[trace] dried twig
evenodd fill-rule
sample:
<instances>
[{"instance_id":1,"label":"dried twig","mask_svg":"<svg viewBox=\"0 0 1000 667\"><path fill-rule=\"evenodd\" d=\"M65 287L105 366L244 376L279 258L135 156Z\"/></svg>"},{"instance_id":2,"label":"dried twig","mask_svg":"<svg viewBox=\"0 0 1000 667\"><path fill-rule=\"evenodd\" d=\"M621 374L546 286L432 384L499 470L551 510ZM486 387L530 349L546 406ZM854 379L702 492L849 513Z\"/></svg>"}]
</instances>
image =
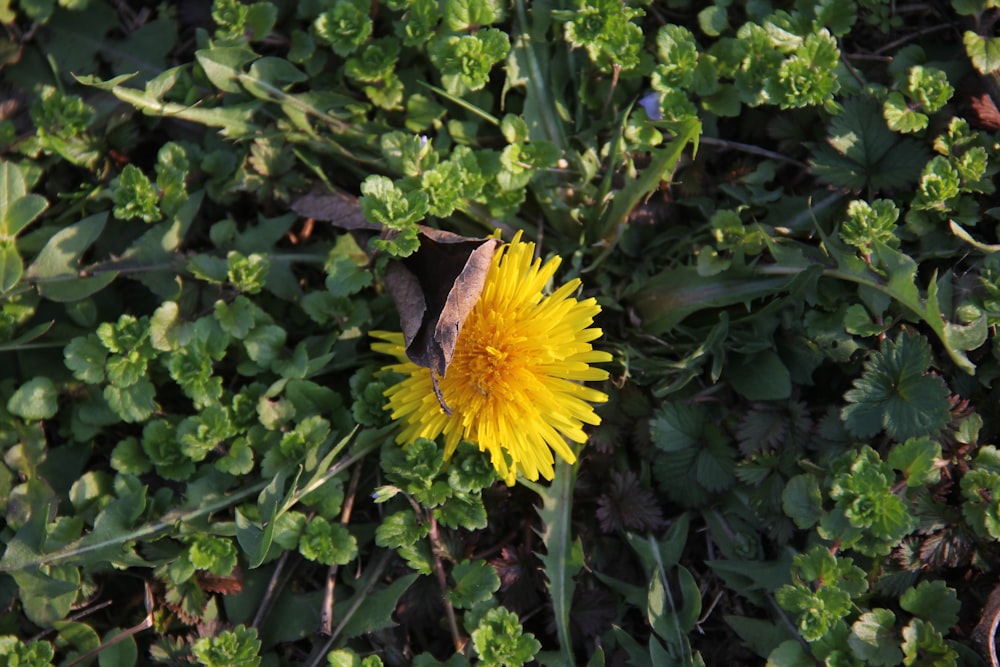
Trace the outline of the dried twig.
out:
<instances>
[{"instance_id":1,"label":"dried twig","mask_svg":"<svg viewBox=\"0 0 1000 667\"><path fill-rule=\"evenodd\" d=\"M146 615L144 619L136 625L121 632L110 639L105 641L99 646L81 655L76 659L71 662L66 664L65 667L72 667L89 662L95 656L130 637L146 629L153 627L154 623L153 612L153 596L151 587L149 582L145 582L145 594L144 599L145 603ZM113 602L108 600L107 605Z\"/></svg>"},{"instance_id":2,"label":"dried twig","mask_svg":"<svg viewBox=\"0 0 1000 667\"><path fill-rule=\"evenodd\" d=\"M326 636L331 636L333 628L333 608L335 600L335 589L338 566L333 564L328 570L324 592L321 614L320 633ZM350 521L352 513L361 471L361 465L359 464L354 467L342 509L340 521L345 527Z\"/></svg>"}]
</instances>

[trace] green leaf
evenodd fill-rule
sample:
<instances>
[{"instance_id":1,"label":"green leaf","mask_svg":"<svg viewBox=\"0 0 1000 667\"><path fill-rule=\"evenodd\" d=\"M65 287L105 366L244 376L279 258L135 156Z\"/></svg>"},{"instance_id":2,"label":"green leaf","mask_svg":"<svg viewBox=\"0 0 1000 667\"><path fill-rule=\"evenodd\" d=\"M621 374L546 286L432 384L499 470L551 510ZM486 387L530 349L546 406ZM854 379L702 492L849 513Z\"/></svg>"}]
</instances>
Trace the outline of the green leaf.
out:
<instances>
[{"instance_id":1,"label":"green leaf","mask_svg":"<svg viewBox=\"0 0 1000 667\"><path fill-rule=\"evenodd\" d=\"M412 511L401 511L384 517L375 532L375 538L376 544L383 547L394 548L412 544L426 537L429 531L429 526L418 522L416 514Z\"/></svg>"},{"instance_id":2,"label":"green leaf","mask_svg":"<svg viewBox=\"0 0 1000 667\"><path fill-rule=\"evenodd\" d=\"M148 419L157 409L155 398L156 391L154 385L147 378L142 378L135 384L124 389L113 385L106 386L103 391L105 400L109 406L122 420L132 423L142 422Z\"/></svg>"},{"instance_id":3,"label":"green leaf","mask_svg":"<svg viewBox=\"0 0 1000 667\"><path fill-rule=\"evenodd\" d=\"M372 20L368 13L368 4L349 0L340 0L334 4L332 8L320 14L313 24L317 37L330 45L336 54L342 57L348 56L359 48L370 36L372 32Z\"/></svg>"},{"instance_id":4,"label":"green leaf","mask_svg":"<svg viewBox=\"0 0 1000 667\"><path fill-rule=\"evenodd\" d=\"M540 534L547 553L537 555L543 564L550 597L552 601L556 630L560 646L560 655L566 664L574 664L572 654L572 639L569 628L570 610L575 588L575 575L582 569L584 561L583 547L580 539L572 540L572 500L577 468L558 458L555 465L553 482L547 487L531 482L520 480L540 496L542 504L537 510L543 528L535 530Z\"/></svg>"},{"instance_id":5,"label":"green leaf","mask_svg":"<svg viewBox=\"0 0 1000 667\"><path fill-rule=\"evenodd\" d=\"M249 444L245 438L238 438L230 443L227 454L217 459L214 465L219 470L235 476L240 476L248 474L253 468L254 462L253 451Z\"/></svg>"},{"instance_id":6,"label":"green leaf","mask_svg":"<svg viewBox=\"0 0 1000 667\"><path fill-rule=\"evenodd\" d=\"M734 356L733 362L729 369L729 378L735 390L747 399L757 401L787 399L791 394L792 386L790 373L780 357L773 350L763 350L752 355L744 356Z\"/></svg>"},{"instance_id":7,"label":"green leaf","mask_svg":"<svg viewBox=\"0 0 1000 667\"><path fill-rule=\"evenodd\" d=\"M902 646L904 657L904 665L924 664L936 667L955 667L958 663L958 656L955 652L945 641L941 633L936 630L932 625L916 617L902 631L904 640Z\"/></svg>"},{"instance_id":8,"label":"green leaf","mask_svg":"<svg viewBox=\"0 0 1000 667\"><path fill-rule=\"evenodd\" d=\"M18 199L25 197L28 193L27 185L23 174L20 168L16 164L4 161L0 161L0 211L6 211L10 209ZM4 230L9 234L11 230ZM5 213L2 219L6 219Z\"/></svg>"},{"instance_id":9,"label":"green leaf","mask_svg":"<svg viewBox=\"0 0 1000 667\"><path fill-rule=\"evenodd\" d=\"M264 325L253 328L243 341L247 354L252 360L262 367L267 368L279 357L287 337L286 330L276 325Z\"/></svg>"},{"instance_id":10,"label":"green leaf","mask_svg":"<svg viewBox=\"0 0 1000 667\"><path fill-rule=\"evenodd\" d=\"M239 625L231 630L224 630L213 636L200 637L192 644L192 652L200 664L206 667L258 667L262 661L259 655L261 644L256 628Z\"/></svg>"},{"instance_id":11,"label":"green leaf","mask_svg":"<svg viewBox=\"0 0 1000 667\"><path fill-rule=\"evenodd\" d=\"M0 640L0 654L8 665L23 665L27 667L51 667L55 652L52 646L48 641L32 640L27 642L14 635L1 635Z\"/></svg>"},{"instance_id":12,"label":"green leaf","mask_svg":"<svg viewBox=\"0 0 1000 667\"><path fill-rule=\"evenodd\" d=\"M502 606L488 610L480 620L472 635L473 646L480 659L478 663L484 667L514 667L531 663L542 646L532 633L525 633L517 615Z\"/></svg>"},{"instance_id":13,"label":"green leaf","mask_svg":"<svg viewBox=\"0 0 1000 667\"><path fill-rule=\"evenodd\" d=\"M851 626L851 635L848 642L855 657L867 665L891 667L899 664L902 660L902 653L899 647L900 641L894 628L895 616L889 609L876 608L871 611L863 613Z\"/></svg>"},{"instance_id":14,"label":"green leaf","mask_svg":"<svg viewBox=\"0 0 1000 667\"><path fill-rule=\"evenodd\" d=\"M345 620L341 633L344 638L348 639L368 633L373 633L396 626L393 616L398 607L400 598L417 578L418 574L410 574L399 577L386 587L373 592L360 591L357 595L363 595L361 605ZM345 601L345 605L353 605L355 599Z\"/></svg>"},{"instance_id":15,"label":"green leaf","mask_svg":"<svg viewBox=\"0 0 1000 667\"><path fill-rule=\"evenodd\" d=\"M221 537L202 533L197 535L190 544L188 555L192 565L199 570L205 570L216 576L227 576L231 574L237 563L237 552L232 540Z\"/></svg>"},{"instance_id":16,"label":"green leaf","mask_svg":"<svg viewBox=\"0 0 1000 667\"><path fill-rule=\"evenodd\" d=\"M728 17L726 7L714 4L700 11L697 16L699 26L703 33L710 37L719 37L729 26Z\"/></svg>"},{"instance_id":17,"label":"green leaf","mask_svg":"<svg viewBox=\"0 0 1000 667\"><path fill-rule=\"evenodd\" d=\"M0 293L6 293L13 289L19 282L23 274L23 261L17 249L15 242L11 239L0 239Z\"/></svg>"},{"instance_id":18,"label":"green leaf","mask_svg":"<svg viewBox=\"0 0 1000 667\"><path fill-rule=\"evenodd\" d=\"M835 117L828 128L827 143L816 147L812 161L813 172L822 180L842 188L857 190L869 187L875 189L898 188L915 183L922 166L926 163L927 154L921 143L907 139L901 139L888 128L875 101L865 97L845 101L841 114Z\"/></svg>"},{"instance_id":19,"label":"green leaf","mask_svg":"<svg viewBox=\"0 0 1000 667\"><path fill-rule=\"evenodd\" d=\"M0 236L15 237L29 224L45 211L48 207L48 201L43 197L36 194L29 194L15 199L3 213L0 219Z\"/></svg>"},{"instance_id":20,"label":"green leaf","mask_svg":"<svg viewBox=\"0 0 1000 667\"><path fill-rule=\"evenodd\" d=\"M138 647L133 636L127 635L123 638L119 637L127 631L115 627L105 634L103 640L104 646L98 655L98 667L131 667L137 664L138 658Z\"/></svg>"},{"instance_id":21,"label":"green leaf","mask_svg":"<svg viewBox=\"0 0 1000 667\"><path fill-rule=\"evenodd\" d=\"M767 657L766 667L813 667L816 663L814 659L798 640L790 639L783 642L770 653Z\"/></svg>"},{"instance_id":22,"label":"green leaf","mask_svg":"<svg viewBox=\"0 0 1000 667\"><path fill-rule=\"evenodd\" d=\"M41 420L50 419L56 415L58 410L58 392L52 380L44 376L40 376L32 379L19 387L10 398L7 403L7 410L13 414L28 420Z\"/></svg>"},{"instance_id":23,"label":"green leaf","mask_svg":"<svg viewBox=\"0 0 1000 667\"><path fill-rule=\"evenodd\" d=\"M40 294L49 299L60 302L71 302L81 300L101 290L115 279L117 272L108 270L88 278L79 263L84 253L97 240L104 228L107 218L107 213L93 215L63 229L51 237L27 271L28 280L37 282Z\"/></svg>"},{"instance_id":24,"label":"green leaf","mask_svg":"<svg viewBox=\"0 0 1000 667\"><path fill-rule=\"evenodd\" d=\"M113 213L115 218L122 220L140 219L147 223L151 223L161 219L163 215L159 207L160 195L157 189L147 176L136 166L129 164L124 167L121 175L112 182L112 189L114 204Z\"/></svg>"},{"instance_id":25,"label":"green leaf","mask_svg":"<svg viewBox=\"0 0 1000 667\"><path fill-rule=\"evenodd\" d=\"M800 529L807 530L818 522L823 513L821 492L815 476L810 474L800 474L790 479L782 493L782 508L786 515L790 517Z\"/></svg>"},{"instance_id":26,"label":"green leaf","mask_svg":"<svg viewBox=\"0 0 1000 667\"><path fill-rule=\"evenodd\" d=\"M506 57L510 49L509 37L505 32L492 28L477 30L474 34L442 36L430 43L428 50L431 61L440 72L442 82L446 91L453 95L461 95L484 88L489 79L491 69Z\"/></svg>"},{"instance_id":27,"label":"green leaf","mask_svg":"<svg viewBox=\"0 0 1000 667\"><path fill-rule=\"evenodd\" d=\"M453 528L464 528L468 530L482 530L488 526L488 516L481 498L478 494L473 494L457 492L451 492L448 497L441 506L434 509L434 514L441 525ZM450 488L445 484L442 488Z\"/></svg>"},{"instance_id":28,"label":"green leaf","mask_svg":"<svg viewBox=\"0 0 1000 667\"><path fill-rule=\"evenodd\" d=\"M640 317L643 330L656 336L669 331L690 315L702 310L723 308L738 304L749 304L755 299L763 298L777 294L786 289L793 283L794 278L789 276L763 277L748 275L745 271L736 269L710 276L701 276L695 267L668 268L644 282L631 299L637 313Z\"/></svg>"},{"instance_id":29,"label":"green leaf","mask_svg":"<svg viewBox=\"0 0 1000 667\"><path fill-rule=\"evenodd\" d=\"M344 565L356 558L358 553L357 539L349 532L347 528L339 524L331 524L322 516L316 515L309 521L299 543L299 552L307 559L327 565Z\"/></svg>"},{"instance_id":30,"label":"green leaf","mask_svg":"<svg viewBox=\"0 0 1000 667\"><path fill-rule=\"evenodd\" d=\"M915 588L909 588L900 598L900 607L916 616L929 622L937 630L943 634L949 632L951 627L957 623L961 605L955 590L949 587L941 580L921 581Z\"/></svg>"},{"instance_id":31,"label":"green leaf","mask_svg":"<svg viewBox=\"0 0 1000 667\"><path fill-rule=\"evenodd\" d=\"M988 75L1000 68L1000 38L994 37L983 37L971 31L965 31L963 35L963 42L966 52L971 60L974 67L983 75Z\"/></svg>"},{"instance_id":32,"label":"green leaf","mask_svg":"<svg viewBox=\"0 0 1000 667\"><path fill-rule=\"evenodd\" d=\"M639 8L607 0L586 0L578 10L557 12L555 18L566 21L564 28L565 40L575 47L584 47L591 61L601 69L608 71L617 66L626 71L633 69L639 64L639 56L643 41L642 29L632 20L644 17L645 11Z\"/></svg>"},{"instance_id":33,"label":"green leaf","mask_svg":"<svg viewBox=\"0 0 1000 667\"><path fill-rule=\"evenodd\" d=\"M655 633L670 645L683 646L686 635L694 629L700 616L702 607L701 593L695 580L688 569L678 565L676 569L678 585L677 593L671 593L666 590L665 571L658 569L650 580L647 604L648 620Z\"/></svg>"},{"instance_id":34,"label":"green leaf","mask_svg":"<svg viewBox=\"0 0 1000 667\"><path fill-rule=\"evenodd\" d=\"M362 195L359 199L365 218L372 222L401 232L405 238L412 237L416 242L416 230L414 225L426 215L429 206L427 194L419 190L405 191L388 178L383 176L374 175L366 178L361 186Z\"/></svg>"},{"instance_id":35,"label":"green leaf","mask_svg":"<svg viewBox=\"0 0 1000 667\"><path fill-rule=\"evenodd\" d=\"M844 394L848 405L840 412L846 427L855 437L865 438L873 436L884 428L889 435L898 440L935 434L947 424L949 417L948 389L938 377L928 374L930 362L930 347L924 338L916 334L900 334L895 341L885 341L881 350L873 354L866 363L862 376L854 381L854 388Z\"/></svg>"},{"instance_id":36,"label":"green leaf","mask_svg":"<svg viewBox=\"0 0 1000 667\"><path fill-rule=\"evenodd\" d=\"M697 150L699 137L702 130L701 123L695 118L688 118L673 125L671 129L675 132L675 138L665 147L655 150L649 163L637 178L629 179L615 195L601 220L599 228L593 238L607 238L610 233L626 220L640 202L647 198L660 187L660 183L673 172L689 144L693 144L693 150ZM655 287L651 284L645 289L665 287L673 284L674 277L667 277L668 273L672 275L674 271L667 271L650 281L657 283ZM689 313L700 309L696 307L684 313L668 320L669 325L661 325L655 328L663 331ZM668 294L665 299L673 301L672 306L679 307L694 305L681 298L682 303L678 303ZM689 291L699 290L709 291L700 285L690 285ZM744 299L736 298L729 303L741 302ZM683 270L678 270L687 277L691 275ZM650 319L650 315L643 315L644 320ZM699 297L708 297L712 296L704 293ZM653 295L649 298L656 299L660 295ZM666 309L660 308L656 310L661 313ZM731 285L731 289L737 289L735 285Z\"/></svg>"},{"instance_id":37,"label":"green leaf","mask_svg":"<svg viewBox=\"0 0 1000 667\"><path fill-rule=\"evenodd\" d=\"M243 91L238 82L246 64L254 60L257 56L253 51L245 47L220 47L195 51L195 58L212 84L221 91L228 93L238 93Z\"/></svg>"},{"instance_id":38,"label":"green leaf","mask_svg":"<svg viewBox=\"0 0 1000 667\"><path fill-rule=\"evenodd\" d=\"M883 109L883 115L890 129L904 134L918 132L928 127L929 119L927 115L909 108L908 104L901 92L891 92L885 101Z\"/></svg>"},{"instance_id":39,"label":"green leaf","mask_svg":"<svg viewBox=\"0 0 1000 667\"><path fill-rule=\"evenodd\" d=\"M11 573L19 588L19 597L23 607L24 615L32 622L43 627L47 627L67 617L80 592L81 580L79 568L69 565L47 566L46 572L22 570Z\"/></svg>"},{"instance_id":40,"label":"green leaf","mask_svg":"<svg viewBox=\"0 0 1000 667\"><path fill-rule=\"evenodd\" d=\"M469 609L477 604L491 599L493 595L500 587L501 581L495 569L484 560L464 560L457 563L452 570L452 577L455 582L454 588L448 592L447 597L456 608L463 609Z\"/></svg>"},{"instance_id":41,"label":"green leaf","mask_svg":"<svg viewBox=\"0 0 1000 667\"><path fill-rule=\"evenodd\" d=\"M849 32L856 21L858 8L857 4L851 0L820 0L815 7L816 18L819 23L827 26L836 37L841 37Z\"/></svg>"},{"instance_id":42,"label":"green leaf","mask_svg":"<svg viewBox=\"0 0 1000 667\"><path fill-rule=\"evenodd\" d=\"M666 452L677 451L690 448L700 442L706 416L703 409L697 406L671 402L663 405L650 422L650 430L653 442L658 448Z\"/></svg>"},{"instance_id":43,"label":"green leaf","mask_svg":"<svg viewBox=\"0 0 1000 667\"><path fill-rule=\"evenodd\" d=\"M443 0L441 10L446 26L453 32L474 31L481 27L490 25L504 19L504 5L493 0L486 1L480 0Z\"/></svg>"},{"instance_id":44,"label":"green leaf","mask_svg":"<svg viewBox=\"0 0 1000 667\"><path fill-rule=\"evenodd\" d=\"M942 451L940 444L928 438L911 438L902 443L895 445L888 455L887 462L905 475L908 486L912 487L936 484L941 478L940 468L938 464L941 459Z\"/></svg>"}]
</instances>

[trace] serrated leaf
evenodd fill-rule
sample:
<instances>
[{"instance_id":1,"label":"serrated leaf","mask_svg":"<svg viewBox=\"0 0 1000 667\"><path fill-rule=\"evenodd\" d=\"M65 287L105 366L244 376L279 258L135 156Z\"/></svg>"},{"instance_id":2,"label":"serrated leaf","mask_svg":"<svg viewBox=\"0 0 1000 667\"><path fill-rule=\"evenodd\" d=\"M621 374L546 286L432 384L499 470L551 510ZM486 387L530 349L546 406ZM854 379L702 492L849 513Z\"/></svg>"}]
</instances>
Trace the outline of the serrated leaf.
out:
<instances>
[{"instance_id":1,"label":"serrated leaf","mask_svg":"<svg viewBox=\"0 0 1000 667\"><path fill-rule=\"evenodd\" d=\"M923 581L914 588L908 589L900 598L900 606L905 610L929 622L941 633L947 633L957 621L961 605L955 590L949 587L941 579L931 581Z\"/></svg>"},{"instance_id":2,"label":"serrated leaf","mask_svg":"<svg viewBox=\"0 0 1000 667\"><path fill-rule=\"evenodd\" d=\"M671 402L663 405L650 421L650 433L657 448L665 452L674 452L690 448L699 442L702 436L704 424L706 416L703 409L697 406Z\"/></svg>"},{"instance_id":3,"label":"serrated leaf","mask_svg":"<svg viewBox=\"0 0 1000 667\"><path fill-rule=\"evenodd\" d=\"M899 638L894 629L895 615L889 609L877 608L862 614L852 625L848 643L855 657L863 661L867 665L891 667L899 664L903 657L899 645Z\"/></svg>"},{"instance_id":4,"label":"serrated leaf","mask_svg":"<svg viewBox=\"0 0 1000 667\"><path fill-rule=\"evenodd\" d=\"M451 493L441 506L434 509L435 516L441 525L452 528L464 528L468 530L480 530L487 527L488 521L486 510L479 495L464 493Z\"/></svg>"},{"instance_id":5,"label":"serrated leaf","mask_svg":"<svg viewBox=\"0 0 1000 667\"><path fill-rule=\"evenodd\" d=\"M937 483L940 478L940 469L937 464L943 454L940 444L928 438L911 438L902 443L895 445L887 457L887 462L905 475L908 486L913 487Z\"/></svg>"},{"instance_id":6,"label":"serrated leaf","mask_svg":"<svg viewBox=\"0 0 1000 667\"><path fill-rule=\"evenodd\" d=\"M914 133L926 128L929 121L928 116L909 108L906 100L900 92L894 92L889 95L884 104L883 111L883 116L891 130L903 133Z\"/></svg>"},{"instance_id":7,"label":"serrated leaf","mask_svg":"<svg viewBox=\"0 0 1000 667\"><path fill-rule=\"evenodd\" d=\"M1000 68L1000 38L994 37L983 37L971 31L966 31L963 35L963 42L966 52L971 60L974 67L983 75L988 75Z\"/></svg>"},{"instance_id":8,"label":"serrated leaf","mask_svg":"<svg viewBox=\"0 0 1000 667\"><path fill-rule=\"evenodd\" d=\"M895 188L915 183L928 155L920 143L909 139L901 139L889 129L874 100L867 98L855 98L844 103L843 112L832 121L827 134L829 143L816 147L812 161L813 171L823 181L848 189L861 189L867 186L878 189Z\"/></svg>"},{"instance_id":9,"label":"serrated leaf","mask_svg":"<svg viewBox=\"0 0 1000 667\"><path fill-rule=\"evenodd\" d=\"M695 468L698 483L709 492L719 492L727 488L733 483L735 476L735 453L726 445L711 439L698 453Z\"/></svg>"},{"instance_id":10,"label":"serrated leaf","mask_svg":"<svg viewBox=\"0 0 1000 667\"><path fill-rule=\"evenodd\" d=\"M92 384L103 382L105 375L105 362L109 352L94 333L86 336L75 338L67 345L64 351L65 363L77 379Z\"/></svg>"},{"instance_id":11,"label":"serrated leaf","mask_svg":"<svg viewBox=\"0 0 1000 667\"><path fill-rule=\"evenodd\" d=\"M454 606L460 609L468 609L479 603L491 599L493 595L500 587L501 581L494 568L483 560L470 561L466 560L456 564L452 571L452 577L455 582L455 587L446 595Z\"/></svg>"},{"instance_id":12,"label":"serrated leaf","mask_svg":"<svg viewBox=\"0 0 1000 667\"><path fill-rule=\"evenodd\" d=\"M930 362L930 348L925 339L916 334L902 334L894 341L888 341L866 363L862 376L854 381L854 387L844 395L848 404L841 412L846 428L857 437L871 437L884 428L889 435L899 440L934 434L945 426L949 418L948 389L940 379L928 374Z\"/></svg>"},{"instance_id":13,"label":"serrated leaf","mask_svg":"<svg viewBox=\"0 0 1000 667\"><path fill-rule=\"evenodd\" d=\"M111 385L104 387L104 397L110 408L125 421L132 423L144 422L158 409L155 402L155 387L148 379L143 378L135 384L124 389Z\"/></svg>"},{"instance_id":14,"label":"serrated leaf","mask_svg":"<svg viewBox=\"0 0 1000 667\"><path fill-rule=\"evenodd\" d=\"M416 514L411 511L401 511L384 517L375 532L375 540L376 544L383 547L394 548L412 544L426 537L429 531L429 525L419 523Z\"/></svg>"}]
</instances>

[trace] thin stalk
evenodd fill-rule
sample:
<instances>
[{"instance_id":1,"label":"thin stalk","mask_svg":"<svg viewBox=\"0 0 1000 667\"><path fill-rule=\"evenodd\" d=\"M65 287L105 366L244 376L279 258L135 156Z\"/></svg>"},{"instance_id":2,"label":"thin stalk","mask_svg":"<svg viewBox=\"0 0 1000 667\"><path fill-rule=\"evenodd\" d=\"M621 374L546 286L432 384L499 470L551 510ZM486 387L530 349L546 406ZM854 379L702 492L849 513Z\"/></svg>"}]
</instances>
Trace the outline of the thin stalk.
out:
<instances>
[{"instance_id":1,"label":"thin stalk","mask_svg":"<svg viewBox=\"0 0 1000 667\"><path fill-rule=\"evenodd\" d=\"M350 606L328 640L324 644L319 651L314 652L312 660L308 663L306 667L318 667L322 664L326 664L326 656L333 647L348 622L366 600L372 588L381 576L394 552L390 550L385 550L376 565L368 571L364 585L358 588Z\"/></svg>"},{"instance_id":2,"label":"thin stalk","mask_svg":"<svg viewBox=\"0 0 1000 667\"><path fill-rule=\"evenodd\" d=\"M778 152L763 148L750 144L710 137L702 135L698 140L701 144L734 150L762 157L781 161L795 166L804 170L808 170L809 166L805 163Z\"/></svg>"},{"instance_id":3,"label":"thin stalk","mask_svg":"<svg viewBox=\"0 0 1000 667\"><path fill-rule=\"evenodd\" d=\"M332 635L333 610L335 599L336 578L339 568L335 563L329 567L324 590L323 602L321 612L320 633L326 636ZM340 522L343 526L349 524L360 478L361 466L357 465L353 470L342 510Z\"/></svg>"},{"instance_id":4,"label":"thin stalk","mask_svg":"<svg viewBox=\"0 0 1000 667\"><path fill-rule=\"evenodd\" d=\"M279 559L269 582L263 598L250 625L251 627L260 628L264 620L274 606L278 596L284 589L294 571L293 569L286 569L291 551L285 551Z\"/></svg>"},{"instance_id":5,"label":"thin stalk","mask_svg":"<svg viewBox=\"0 0 1000 667\"><path fill-rule=\"evenodd\" d=\"M429 518L429 537L432 543L432 551L434 558L434 568L442 593L442 597L456 653L462 653L466 643L460 634L453 605L447 597L448 585L441 554L445 548L442 542L436 519L431 512Z\"/></svg>"}]
</instances>

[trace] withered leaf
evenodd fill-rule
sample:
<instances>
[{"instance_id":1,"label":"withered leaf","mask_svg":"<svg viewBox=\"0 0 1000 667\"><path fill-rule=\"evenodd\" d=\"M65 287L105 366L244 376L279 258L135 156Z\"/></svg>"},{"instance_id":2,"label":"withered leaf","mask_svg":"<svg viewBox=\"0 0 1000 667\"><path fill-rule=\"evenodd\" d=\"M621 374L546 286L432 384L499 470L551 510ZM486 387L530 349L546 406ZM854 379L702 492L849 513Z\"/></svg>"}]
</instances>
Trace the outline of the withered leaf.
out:
<instances>
[{"instance_id":1,"label":"withered leaf","mask_svg":"<svg viewBox=\"0 0 1000 667\"><path fill-rule=\"evenodd\" d=\"M483 289L487 273L500 240L466 237L448 232L420 226L419 249L407 258L391 263L386 273L386 284L399 312L408 358L419 366L430 368L438 376L444 376L451 362L461 328L478 300Z\"/></svg>"},{"instance_id":2,"label":"withered leaf","mask_svg":"<svg viewBox=\"0 0 1000 667\"><path fill-rule=\"evenodd\" d=\"M323 185L318 184L306 194L293 201L290 208L296 213L301 216L331 223L335 226L347 230L362 230L378 232L382 227L368 221L364 216L357 198L340 190L331 190Z\"/></svg>"}]
</instances>

